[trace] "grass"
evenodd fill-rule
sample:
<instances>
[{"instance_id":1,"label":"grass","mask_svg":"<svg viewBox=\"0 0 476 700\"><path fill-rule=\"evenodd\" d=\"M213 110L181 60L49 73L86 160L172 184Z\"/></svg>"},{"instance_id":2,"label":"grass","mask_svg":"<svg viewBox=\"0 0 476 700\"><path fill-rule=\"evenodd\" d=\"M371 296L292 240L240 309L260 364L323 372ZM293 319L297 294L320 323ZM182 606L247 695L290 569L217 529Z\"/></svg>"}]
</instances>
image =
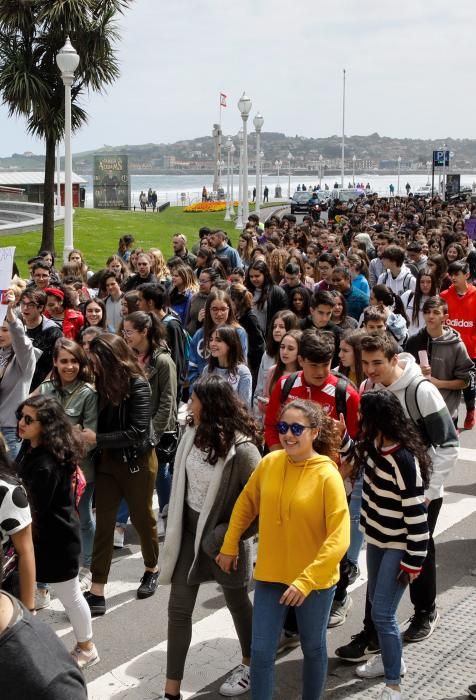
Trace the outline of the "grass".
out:
<instances>
[{"instance_id":1,"label":"grass","mask_svg":"<svg viewBox=\"0 0 476 700\"><path fill-rule=\"evenodd\" d=\"M135 237L135 246L147 248L156 247L161 249L166 258L172 256L172 238L175 233L184 233L187 237L190 249L197 240L199 227L221 228L227 232L235 244L238 238L238 233L233 222L224 222L224 212L206 213L184 213L181 208L171 207L160 214L138 212L124 212L113 210L75 209L74 218L74 246L81 250L89 266L95 271L104 267L106 259L112 254L117 252L119 238L127 232ZM37 254L41 240L41 231L20 234L0 236L0 247L16 246L16 260L22 275L27 275L27 260ZM63 226L58 226L55 230L55 246L59 259L63 248L64 232Z\"/></svg>"}]
</instances>

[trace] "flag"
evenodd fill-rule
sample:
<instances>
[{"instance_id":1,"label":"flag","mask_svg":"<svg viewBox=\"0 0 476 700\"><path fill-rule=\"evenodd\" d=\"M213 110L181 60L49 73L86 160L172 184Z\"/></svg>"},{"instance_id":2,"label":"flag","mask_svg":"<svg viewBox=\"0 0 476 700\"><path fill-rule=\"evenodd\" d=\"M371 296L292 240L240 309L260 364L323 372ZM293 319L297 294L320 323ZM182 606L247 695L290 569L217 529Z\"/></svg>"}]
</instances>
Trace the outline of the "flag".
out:
<instances>
[{"instance_id":1,"label":"flag","mask_svg":"<svg viewBox=\"0 0 476 700\"><path fill-rule=\"evenodd\" d=\"M220 93L220 106L223 107L227 107L226 102L227 95L223 93Z\"/></svg>"}]
</instances>

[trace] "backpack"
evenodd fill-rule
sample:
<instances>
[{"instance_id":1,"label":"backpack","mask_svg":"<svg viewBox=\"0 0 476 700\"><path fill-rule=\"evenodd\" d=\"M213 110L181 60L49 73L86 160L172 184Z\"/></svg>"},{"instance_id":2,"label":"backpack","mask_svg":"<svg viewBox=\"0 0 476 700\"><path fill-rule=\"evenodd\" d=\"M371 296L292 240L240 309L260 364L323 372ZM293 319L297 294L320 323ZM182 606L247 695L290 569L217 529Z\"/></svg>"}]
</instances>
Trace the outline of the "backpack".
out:
<instances>
[{"instance_id":1,"label":"backpack","mask_svg":"<svg viewBox=\"0 0 476 700\"><path fill-rule=\"evenodd\" d=\"M346 394L347 386L352 383L343 375L333 372L334 376L337 376L338 379L335 390L335 396L336 412L338 417L342 414L346 419ZM294 372L287 377L281 387L281 398L280 396L281 405L285 403L297 377L300 372Z\"/></svg>"},{"instance_id":2,"label":"backpack","mask_svg":"<svg viewBox=\"0 0 476 700\"><path fill-rule=\"evenodd\" d=\"M401 292L399 293L400 297L404 292L409 290L410 288L410 283L412 278L414 277L411 272L406 272L405 276L403 279L403 286ZM386 275L385 280L385 285L386 283L388 287L389 286L387 283L389 279L389 274L391 277L391 273L388 269Z\"/></svg>"},{"instance_id":3,"label":"backpack","mask_svg":"<svg viewBox=\"0 0 476 700\"><path fill-rule=\"evenodd\" d=\"M405 400L405 407L409 416L417 428L425 444L428 446L432 444L425 427L423 416L418 404L417 397L418 390L422 383L430 381L420 375L417 376L413 377L405 389L404 402ZM368 380L367 378L364 390L365 392Z\"/></svg>"},{"instance_id":4,"label":"backpack","mask_svg":"<svg viewBox=\"0 0 476 700\"><path fill-rule=\"evenodd\" d=\"M167 325L170 321L175 320L179 323L183 341L184 358L187 365L189 361L191 348L191 344L192 340L190 335L186 329L183 326L178 316L171 312L169 312L163 317L162 322Z\"/></svg>"}]
</instances>

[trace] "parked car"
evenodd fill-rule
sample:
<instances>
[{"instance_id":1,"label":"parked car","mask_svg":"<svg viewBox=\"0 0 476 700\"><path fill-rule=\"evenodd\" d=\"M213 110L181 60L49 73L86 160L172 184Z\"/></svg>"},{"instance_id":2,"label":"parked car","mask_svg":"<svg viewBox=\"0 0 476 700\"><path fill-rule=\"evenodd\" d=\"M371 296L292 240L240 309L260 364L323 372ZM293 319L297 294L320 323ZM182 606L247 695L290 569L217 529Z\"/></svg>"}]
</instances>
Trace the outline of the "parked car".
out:
<instances>
[{"instance_id":1,"label":"parked car","mask_svg":"<svg viewBox=\"0 0 476 700\"><path fill-rule=\"evenodd\" d=\"M427 184L428 185L423 185L417 188L413 193L414 197L418 197L431 198L432 194L432 189L431 185ZM438 189L437 187L433 189L434 195L435 197L437 194Z\"/></svg>"},{"instance_id":2,"label":"parked car","mask_svg":"<svg viewBox=\"0 0 476 700\"><path fill-rule=\"evenodd\" d=\"M312 193L308 192L296 191L290 199L291 215L299 212L309 213L309 204L311 197Z\"/></svg>"}]
</instances>

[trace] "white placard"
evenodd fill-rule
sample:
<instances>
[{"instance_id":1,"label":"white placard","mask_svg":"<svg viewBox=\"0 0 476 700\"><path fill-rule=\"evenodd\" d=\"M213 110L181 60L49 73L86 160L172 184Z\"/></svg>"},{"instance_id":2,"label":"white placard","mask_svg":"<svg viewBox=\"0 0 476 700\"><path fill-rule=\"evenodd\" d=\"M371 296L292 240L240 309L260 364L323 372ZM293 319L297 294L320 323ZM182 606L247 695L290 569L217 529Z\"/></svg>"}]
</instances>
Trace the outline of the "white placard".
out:
<instances>
[{"instance_id":1,"label":"white placard","mask_svg":"<svg viewBox=\"0 0 476 700\"><path fill-rule=\"evenodd\" d=\"M14 258L16 247L6 247L4 248L0 248L0 324L3 324L5 318L7 307L7 303L5 300L6 294L11 285Z\"/></svg>"}]
</instances>

